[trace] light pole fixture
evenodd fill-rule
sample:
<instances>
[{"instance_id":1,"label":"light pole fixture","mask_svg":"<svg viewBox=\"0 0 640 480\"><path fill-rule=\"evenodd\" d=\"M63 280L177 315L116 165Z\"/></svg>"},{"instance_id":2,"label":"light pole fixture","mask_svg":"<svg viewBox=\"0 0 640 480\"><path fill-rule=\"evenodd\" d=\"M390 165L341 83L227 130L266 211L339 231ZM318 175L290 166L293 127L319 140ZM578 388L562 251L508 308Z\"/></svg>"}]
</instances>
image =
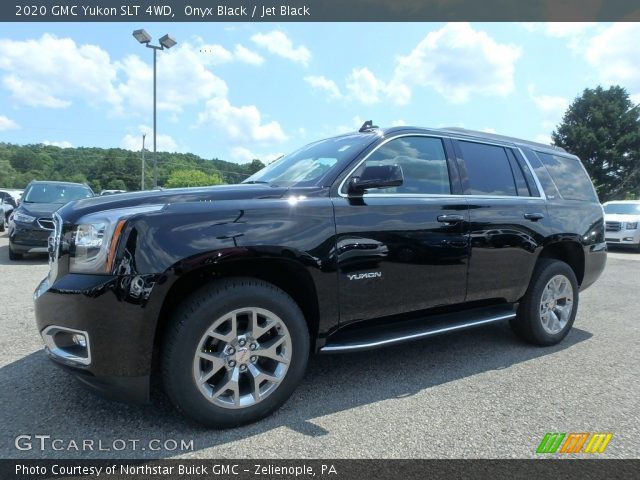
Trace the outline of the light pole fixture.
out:
<instances>
[{"instance_id":1,"label":"light pole fixture","mask_svg":"<svg viewBox=\"0 0 640 480\"><path fill-rule=\"evenodd\" d=\"M154 177L154 189L158 186L156 143L157 133L157 117L156 112L157 108L156 81L157 76L156 59L156 54L158 50L168 49L176 45L177 41L168 34L162 36L159 40L160 45L152 45L151 43L152 37L143 29L133 30L133 37L140 43L153 50L153 155Z\"/></svg>"}]
</instances>

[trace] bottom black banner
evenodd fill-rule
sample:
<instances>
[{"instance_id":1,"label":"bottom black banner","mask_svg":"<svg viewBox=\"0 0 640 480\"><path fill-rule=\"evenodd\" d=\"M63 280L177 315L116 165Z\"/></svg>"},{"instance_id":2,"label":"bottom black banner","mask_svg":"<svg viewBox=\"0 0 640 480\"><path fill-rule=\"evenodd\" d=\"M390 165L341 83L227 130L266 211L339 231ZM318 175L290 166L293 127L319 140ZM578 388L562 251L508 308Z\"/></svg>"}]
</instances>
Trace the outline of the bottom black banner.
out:
<instances>
[{"instance_id":1,"label":"bottom black banner","mask_svg":"<svg viewBox=\"0 0 640 480\"><path fill-rule=\"evenodd\" d=\"M228 460L88 460L0 460L0 480L19 479L23 480L40 479L81 479L98 478L107 480L186 479L234 479L238 480L283 479L306 479L315 478L344 480L357 479L448 479L496 478L525 479L637 479L640 468L640 460L573 459L509 460Z\"/></svg>"}]
</instances>

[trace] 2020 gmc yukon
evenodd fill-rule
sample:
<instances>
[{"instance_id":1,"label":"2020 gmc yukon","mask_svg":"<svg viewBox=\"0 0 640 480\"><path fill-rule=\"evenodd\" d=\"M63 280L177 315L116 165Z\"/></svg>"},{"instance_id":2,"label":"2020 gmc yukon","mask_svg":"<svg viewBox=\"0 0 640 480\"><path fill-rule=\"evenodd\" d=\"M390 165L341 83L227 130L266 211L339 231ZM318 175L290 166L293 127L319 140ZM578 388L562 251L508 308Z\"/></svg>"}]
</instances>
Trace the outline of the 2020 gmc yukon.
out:
<instances>
[{"instance_id":1,"label":"2020 gmc yukon","mask_svg":"<svg viewBox=\"0 0 640 480\"><path fill-rule=\"evenodd\" d=\"M285 402L302 378L311 352L346 352L388 345L508 319L518 337L540 346L558 344L573 326L580 292L595 282L606 264L604 213L590 180L578 158L561 149L502 136L456 129L378 128L367 123L357 132L312 143L266 167L239 185L143 192L79 200L62 207L55 216L55 230L50 239L50 272L35 292L36 318L48 355L94 389L116 398L141 401L150 399L150 377L160 375L166 393L181 412L209 426L226 427L260 420Z\"/></svg>"}]
</instances>

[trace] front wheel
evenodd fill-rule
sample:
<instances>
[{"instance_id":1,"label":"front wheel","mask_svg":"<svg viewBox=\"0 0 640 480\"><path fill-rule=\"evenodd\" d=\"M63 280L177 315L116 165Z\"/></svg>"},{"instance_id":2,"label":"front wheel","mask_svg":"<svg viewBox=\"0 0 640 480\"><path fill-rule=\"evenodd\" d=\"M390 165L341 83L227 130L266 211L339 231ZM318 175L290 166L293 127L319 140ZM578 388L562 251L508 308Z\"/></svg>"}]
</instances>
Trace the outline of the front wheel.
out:
<instances>
[{"instance_id":1,"label":"front wheel","mask_svg":"<svg viewBox=\"0 0 640 480\"><path fill-rule=\"evenodd\" d=\"M542 346L547 346L559 343L568 333L574 322L578 307L579 289L575 274L569 265L559 260L545 258L540 260L534 272L528 289L519 306L516 319L510 322L515 333L520 337L530 343Z\"/></svg>"},{"instance_id":2,"label":"front wheel","mask_svg":"<svg viewBox=\"0 0 640 480\"><path fill-rule=\"evenodd\" d=\"M9 248L8 246L9 254L9 259L13 261L23 260L23 254L14 252L12 248L11 247L11 243L9 243Z\"/></svg>"},{"instance_id":3,"label":"front wheel","mask_svg":"<svg viewBox=\"0 0 640 480\"><path fill-rule=\"evenodd\" d=\"M223 428L254 422L268 415L285 403L303 377L309 354L309 334L304 317L297 304L285 292L270 284L256 279L238 278L214 283L185 301L173 317L165 335L163 348L162 373L166 392L177 408L193 419L208 426Z\"/></svg>"}]
</instances>

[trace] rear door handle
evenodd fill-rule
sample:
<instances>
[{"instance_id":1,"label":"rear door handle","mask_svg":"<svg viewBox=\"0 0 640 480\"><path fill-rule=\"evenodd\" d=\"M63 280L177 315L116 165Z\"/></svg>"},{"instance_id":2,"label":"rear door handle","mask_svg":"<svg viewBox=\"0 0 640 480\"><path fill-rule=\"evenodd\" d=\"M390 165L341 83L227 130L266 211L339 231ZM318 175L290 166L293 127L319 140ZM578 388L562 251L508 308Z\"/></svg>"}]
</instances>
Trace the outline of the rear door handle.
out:
<instances>
[{"instance_id":1,"label":"rear door handle","mask_svg":"<svg viewBox=\"0 0 640 480\"><path fill-rule=\"evenodd\" d=\"M524 216L524 218L535 222L544 218L544 215L541 213L525 213Z\"/></svg>"},{"instance_id":2,"label":"rear door handle","mask_svg":"<svg viewBox=\"0 0 640 480\"><path fill-rule=\"evenodd\" d=\"M437 216L437 221L443 223L449 223L451 224L463 222L466 218L462 215L454 214L443 214L445 215L441 215Z\"/></svg>"}]
</instances>

